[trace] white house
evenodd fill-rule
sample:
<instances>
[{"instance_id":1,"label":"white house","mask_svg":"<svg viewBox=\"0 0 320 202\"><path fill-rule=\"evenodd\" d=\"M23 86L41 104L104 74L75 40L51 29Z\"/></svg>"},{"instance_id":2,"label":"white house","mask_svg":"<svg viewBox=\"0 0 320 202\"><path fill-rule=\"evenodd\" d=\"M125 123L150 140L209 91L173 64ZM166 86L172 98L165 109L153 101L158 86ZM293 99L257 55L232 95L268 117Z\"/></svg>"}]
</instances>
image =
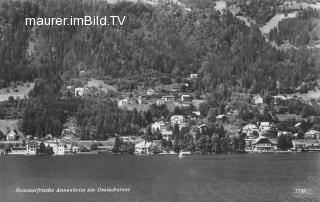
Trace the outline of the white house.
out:
<instances>
[{"instance_id":1,"label":"white house","mask_svg":"<svg viewBox=\"0 0 320 202\"><path fill-rule=\"evenodd\" d=\"M260 132L265 132L270 130L271 128L270 123L268 122L261 122L259 128Z\"/></svg>"},{"instance_id":2,"label":"white house","mask_svg":"<svg viewBox=\"0 0 320 202\"><path fill-rule=\"evenodd\" d=\"M275 106L276 105L279 103L279 100L286 101L284 100L288 100L286 99L288 98L283 95L275 95L277 96L273 96Z\"/></svg>"},{"instance_id":3,"label":"white house","mask_svg":"<svg viewBox=\"0 0 320 202\"><path fill-rule=\"evenodd\" d=\"M75 88L75 96L83 96L84 94L84 88Z\"/></svg>"},{"instance_id":4,"label":"white house","mask_svg":"<svg viewBox=\"0 0 320 202\"><path fill-rule=\"evenodd\" d=\"M119 139L124 143L128 143L130 142L134 144L140 143L140 142L144 140L140 137L134 136L120 136Z\"/></svg>"},{"instance_id":5,"label":"white house","mask_svg":"<svg viewBox=\"0 0 320 202\"><path fill-rule=\"evenodd\" d=\"M162 100L165 101L175 101L175 96L171 95L165 95L167 96L162 96Z\"/></svg>"},{"instance_id":6,"label":"white house","mask_svg":"<svg viewBox=\"0 0 320 202\"><path fill-rule=\"evenodd\" d=\"M138 102L140 105L144 105L150 103L148 101L145 97L141 96L140 97L139 95Z\"/></svg>"},{"instance_id":7,"label":"white house","mask_svg":"<svg viewBox=\"0 0 320 202\"><path fill-rule=\"evenodd\" d=\"M195 74L190 74L190 79L197 79L197 76L199 75Z\"/></svg>"},{"instance_id":8,"label":"white house","mask_svg":"<svg viewBox=\"0 0 320 202\"><path fill-rule=\"evenodd\" d=\"M305 133L304 138L307 139L316 139L320 140L320 132L315 130L309 130L309 131Z\"/></svg>"},{"instance_id":9,"label":"white house","mask_svg":"<svg viewBox=\"0 0 320 202\"><path fill-rule=\"evenodd\" d=\"M192 101L192 97L189 95L181 95L181 101Z\"/></svg>"},{"instance_id":10,"label":"white house","mask_svg":"<svg viewBox=\"0 0 320 202\"><path fill-rule=\"evenodd\" d=\"M52 147L54 154L55 155L64 155L65 153L65 147L63 143L59 141L47 141L49 142L44 142L44 143L46 146L47 148L48 146Z\"/></svg>"},{"instance_id":11,"label":"white house","mask_svg":"<svg viewBox=\"0 0 320 202\"><path fill-rule=\"evenodd\" d=\"M120 107L124 107L128 106L128 99L122 99L118 101L118 106Z\"/></svg>"},{"instance_id":12,"label":"white house","mask_svg":"<svg viewBox=\"0 0 320 202\"><path fill-rule=\"evenodd\" d=\"M255 95L253 98L253 103L257 105L262 104L263 104L263 98L259 95Z\"/></svg>"},{"instance_id":13,"label":"white house","mask_svg":"<svg viewBox=\"0 0 320 202\"><path fill-rule=\"evenodd\" d=\"M27 151L25 147L12 147L11 150L12 151L7 154L20 155L24 155L28 152Z\"/></svg>"},{"instance_id":14,"label":"white house","mask_svg":"<svg viewBox=\"0 0 320 202\"><path fill-rule=\"evenodd\" d=\"M180 115L173 115L172 117L171 115L170 121L172 125L179 124L177 125L184 124L185 123L185 119L184 116Z\"/></svg>"},{"instance_id":15,"label":"white house","mask_svg":"<svg viewBox=\"0 0 320 202\"><path fill-rule=\"evenodd\" d=\"M149 89L148 88L147 93L148 96L156 94L154 93L156 92L152 89Z\"/></svg>"},{"instance_id":16,"label":"white house","mask_svg":"<svg viewBox=\"0 0 320 202\"><path fill-rule=\"evenodd\" d=\"M7 135L6 137L7 141L11 141L15 140L15 139L17 135L15 131L13 130L11 130Z\"/></svg>"},{"instance_id":17,"label":"white house","mask_svg":"<svg viewBox=\"0 0 320 202\"><path fill-rule=\"evenodd\" d=\"M166 130L166 124L162 121L158 121L160 122L156 122L151 125L152 132L154 132L158 130L159 129L161 131Z\"/></svg>"},{"instance_id":18,"label":"white house","mask_svg":"<svg viewBox=\"0 0 320 202\"><path fill-rule=\"evenodd\" d=\"M193 111L192 114L196 116L201 116L201 115L200 111Z\"/></svg>"},{"instance_id":19,"label":"white house","mask_svg":"<svg viewBox=\"0 0 320 202\"><path fill-rule=\"evenodd\" d=\"M26 145L26 154L31 155L36 155L37 153L38 148L39 150L39 144L36 142L28 142Z\"/></svg>"},{"instance_id":20,"label":"white house","mask_svg":"<svg viewBox=\"0 0 320 202\"><path fill-rule=\"evenodd\" d=\"M292 149L296 150L300 150L316 147L320 147L320 142L314 139L305 139L295 140L296 139L292 140L293 149L292 147Z\"/></svg>"},{"instance_id":21,"label":"white house","mask_svg":"<svg viewBox=\"0 0 320 202\"><path fill-rule=\"evenodd\" d=\"M254 141L252 144L253 152L271 152L276 150L276 145L269 140L268 138L264 137L260 137L255 140Z\"/></svg>"},{"instance_id":22,"label":"white house","mask_svg":"<svg viewBox=\"0 0 320 202\"><path fill-rule=\"evenodd\" d=\"M144 141L142 142L141 142L135 145L135 154L150 154L151 152L151 150L152 142L148 142Z\"/></svg>"},{"instance_id":23,"label":"white house","mask_svg":"<svg viewBox=\"0 0 320 202\"><path fill-rule=\"evenodd\" d=\"M259 130L257 126L254 124L249 124L245 125L242 129L242 133L248 135L246 136L250 136L249 137L254 135L254 133L259 134Z\"/></svg>"}]
</instances>

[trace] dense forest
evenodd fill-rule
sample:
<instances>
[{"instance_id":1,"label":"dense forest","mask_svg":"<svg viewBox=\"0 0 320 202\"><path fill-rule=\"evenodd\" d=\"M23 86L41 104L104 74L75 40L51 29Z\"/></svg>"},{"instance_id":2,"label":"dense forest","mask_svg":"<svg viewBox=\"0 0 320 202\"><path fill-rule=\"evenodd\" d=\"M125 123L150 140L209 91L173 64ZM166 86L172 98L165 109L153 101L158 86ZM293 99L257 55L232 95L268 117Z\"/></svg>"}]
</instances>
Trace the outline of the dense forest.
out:
<instances>
[{"instance_id":1,"label":"dense forest","mask_svg":"<svg viewBox=\"0 0 320 202\"><path fill-rule=\"evenodd\" d=\"M189 12L175 5L169 4L160 5L154 8L143 4L123 3L110 5L105 2L85 2L74 0L70 1L40 1L36 3L27 1L2 2L0 11L1 25L0 62L0 79L7 81L30 80L37 77L46 78L52 78L56 75L60 76L69 71L74 75L78 74L80 70L91 70L97 75L105 75L128 78L132 75L142 74L149 69L172 75L172 77L189 75L189 73L198 72L201 76L200 86L207 91L214 90L218 84L239 85L245 88L275 90L275 84L277 80L281 81L283 90L297 86L309 75L316 75L318 68L314 64L314 58L309 54L298 50L288 54L274 49L264 40L257 26L250 28L246 26L229 12L221 14L214 9L214 4L204 9L199 9ZM42 26L32 27L24 25L24 18L32 16L44 17L55 16L70 16L81 17L85 15L102 15L112 15L129 16L123 27L52 26L48 27ZM290 63L294 60L298 62Z\"/></svg>"},{"instance_id":2,"label":"dense forest","mask_svg":"<svg viewBox=\"0 0 320 202\"><path fill-rule=\"evenodd\" d=\"M203 92L211 93L223 88L237 87L250 90L251 93L268 92L272 93L283 92L291 92L304 82L312 82L317 78L319 67L319 58L310 50L301 49L286 51L278 50L265 41L258 26L249 27L235 17L228 11L221 13L214 9L214 2L190 11L173 4L160 4L154 7L140 3L123 2L111 5L103 1L61 0L38 0L34 1L0 1L0 78L2 87L8 86L11 81L36 81L34 90L30 94L30 99L25 102L21 130L27 134L42 136L49 133L58 136L69 116L75 116L81 129L80 133L83 139L107 139L103 135L107 131L120 134L138 133L140 129L151 123L150 111L142 113L123 111L114 107L115 103L109 100L99 101L92 99L82 100L71 97L61 97L61 89L64 84L64 75L78 76L80 71L89 71L95 76L146 81L149 75L165 75L171 78L187 77L191 73L198 73L199 77L197 87ZM106 27L100 26L28 26L24 25L26 17L82 17L86 15L97 16L113 15L128 16L123 26ZM244 12L254 15L260 12L254 7ZM262 23L268 19L260 19Z\"/></svg>"}]
</instances>

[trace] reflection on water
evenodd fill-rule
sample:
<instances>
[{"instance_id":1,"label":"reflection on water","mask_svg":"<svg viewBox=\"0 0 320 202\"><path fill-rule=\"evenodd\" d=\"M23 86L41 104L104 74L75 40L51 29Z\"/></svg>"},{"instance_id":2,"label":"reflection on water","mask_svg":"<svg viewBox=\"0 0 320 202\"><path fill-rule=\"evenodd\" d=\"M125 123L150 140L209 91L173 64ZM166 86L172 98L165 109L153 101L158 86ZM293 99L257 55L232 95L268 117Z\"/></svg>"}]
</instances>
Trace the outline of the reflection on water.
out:
<instances>
[{"instance_id":1,"label":"reflection on water","mask_svg":"<svg viewBox=\"0 0 320 202\"><path fill-rule=\"evenodd\" d=\"M269 153L263 154L189 156L180 160L176 155L156 155L144 156L122 155L103 155L51 157L47 156L0 156L0 201L139 201L302 201L320 201L320 195L317 190L320 190L320 153ZM16 188L68 188L91 189L95 193L15 193ZM112 193L105 191L109 188L129 188L129 192Z\"/></svg>"}]
</instances>

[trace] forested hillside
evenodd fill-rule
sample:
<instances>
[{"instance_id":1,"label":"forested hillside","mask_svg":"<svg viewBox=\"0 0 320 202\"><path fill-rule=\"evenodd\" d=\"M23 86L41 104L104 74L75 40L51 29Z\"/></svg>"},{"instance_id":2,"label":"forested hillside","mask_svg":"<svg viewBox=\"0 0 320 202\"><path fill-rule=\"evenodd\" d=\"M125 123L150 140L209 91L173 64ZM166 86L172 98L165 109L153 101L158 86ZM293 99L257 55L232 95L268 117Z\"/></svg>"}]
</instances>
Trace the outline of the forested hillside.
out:
<instances>
[{"instance_id":1,"label":"forested hillside","mask_svg":"<svg viewBox=\"0 0 320 202\"><path fill-rule=\"evenodd\" d=\"M26 1L2 1L0 13L1 23L0 67L1 77L4 81L21 80L30 80L37 77L48 77L52 79L52 75L60 75L69 70L75 75L81 70L91 70L98 75L105 75L127 77L133 74L142 73L149 69L172 75L173 77L186 75L193 72L200 72L203 90L212 90L220 83L231 85L240 85L246 88L254 87L258 90L265 89L272 90L277 79L281 81L284 89L298 86L309 74L314 75L317 69L310 54L299 50L289 54L278 51L265 42L257 27L249 28L235 18L228 12L221 14L213 9L213 5L203 9L199 9L189 12L175 5L165 4L154 8L143 4L123 3L112 5L102 2L88 2L83 5L81 1L52 1L33 3ZM128 19L123 27L82 27L70 26L30 27L24 25L24 18L32 16L44 17L83 16L85 15L127 15ZM292 60L300 60L296 63L291 63Z\"/></svg>"},{"instance_id":2,"label":"forested hillside","mask_svg":"<svg viewBox=\"0 0 320 202\"><path fill-rule=\"evenodd\" d=\"M120 78L128 80L134 78L144 82L151 71L170 78L184 77L192 73L198 73L199 79L197 88L204 92L211 93L222 86L226 88L237 87L244 89L249 89L251 93L268 92L274 93L281 92L290 92L304 82L312 82L317 79L319 68L319 61L318 54L311 50L305 49L294 49L284 52L273 47L266 42L260 31L258 26L249 27L235 17L228 11L221 13L214 9L214 3L189 11L174 4L160 4L155 7L138 3L124 2L112 5L102 1L62 0L27 1L0 1L0 76L2 87L8 85L12 81L29 81L39 78L35 84L35 88L31 93L23 116L22 129L27 134L36 134L40 136L49 133L56 135L60 134L63 126L69 116L76 116L78 122L85 131L84 138L90 134L90 123L105 125L104 130L109 129L113 132L126 134L120 127L126 127L125 121L132 121L132 114L122 118L122 113L109 107L111 101L100 105L91 100L76 101L71 98L61 99L61 88L64 84L62 77L67 74L77 78L81 70L89 71L94 76ZM128 16L123 26L108 27L100 26L43 26L31 27L24 24L25 17L82 17L86 15L97 16L113 15ZM130 130L136 131L150 122L147 114L139 114L140 120ZM89 105L95 108L102 107L105 113L117 114L120 116L107 116L97 112L87 110L87 118L80 116ZM113 125L109 125L112 118Z\"/></svg>"}]
</instances>

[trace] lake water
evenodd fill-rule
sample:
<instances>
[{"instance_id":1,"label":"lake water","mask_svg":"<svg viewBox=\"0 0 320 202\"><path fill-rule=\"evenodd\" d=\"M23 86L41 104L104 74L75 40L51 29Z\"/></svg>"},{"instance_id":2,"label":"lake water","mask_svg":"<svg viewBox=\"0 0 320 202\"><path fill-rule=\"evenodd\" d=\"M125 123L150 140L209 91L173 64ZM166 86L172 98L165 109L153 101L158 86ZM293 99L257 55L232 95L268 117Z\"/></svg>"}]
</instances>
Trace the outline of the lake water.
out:
<instances>
[{"instance_id":1,"label":"lake water","mask_svg":"<svg viewBox=\"0 0 320 202\"><path fill-rule=\"evenodd\" d=\"M21 201L33 202L41 201L143 201L252 201L320 201L320 153L268 153L266 154L217 155L196 155L180 159L175 155L155 155L145 156L123 155L85 155L57 157L53 156L0 156L0 202ZM81 188L85 189L92 188L130 188L130 192L122 193L99 192L91 193L16 193L16 188Z\"/></svg>"}]
</instances>

